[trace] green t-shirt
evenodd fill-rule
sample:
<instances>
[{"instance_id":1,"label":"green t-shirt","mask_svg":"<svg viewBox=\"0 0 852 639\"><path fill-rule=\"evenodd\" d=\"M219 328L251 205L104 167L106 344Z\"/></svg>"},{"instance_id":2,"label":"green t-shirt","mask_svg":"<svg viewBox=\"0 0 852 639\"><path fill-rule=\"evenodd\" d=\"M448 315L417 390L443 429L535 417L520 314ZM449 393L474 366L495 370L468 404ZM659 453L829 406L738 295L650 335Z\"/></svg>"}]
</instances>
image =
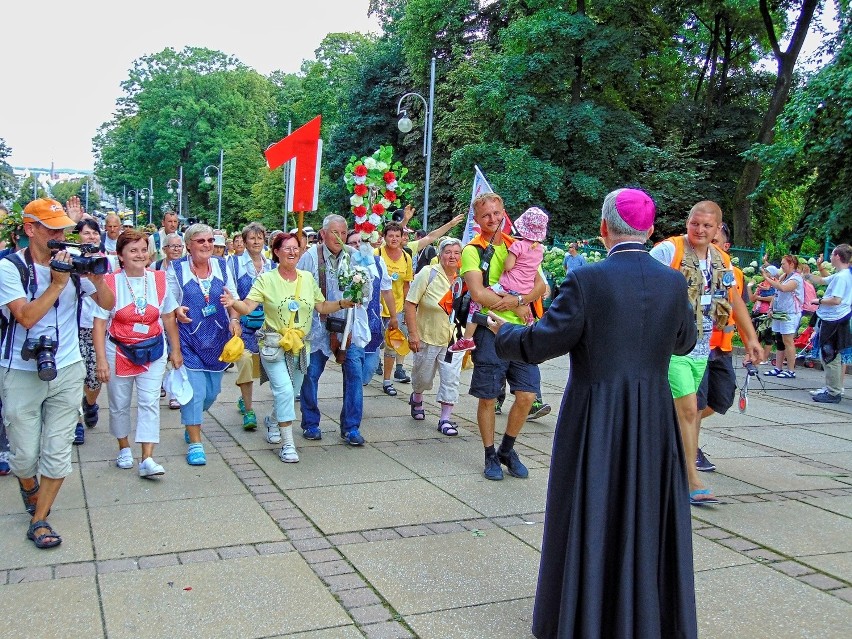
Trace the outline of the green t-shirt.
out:
<instances>
[{"instance_id":1,"label":"green t-shirt","mask_svg":"<svg viewBox=\"0 0 852 639\"><path fill-rule=\"evenodd\" d=\"M245 299L262 303L267 325L279 332L289 327L302 329L306 335L310 331L315 304L325 301L317 282L308 271L297 270L298 276L296 281L285 280L276 269L262 274L256 278L252 287ZM296 287L299 280L301 280L296 317L291 321L293 313L288 304L295 299Z\"/></svg>"},{"instance_id":2,"label":"green t-shirt","mask_svg":"<svg viewBox=\"0 0 852 639\"><path fill-rule=\"evenodd\" d=\"M488 282L484 282L485 286L490 286L498 282L504 268L504 264L508 253L508 246L504 243L500 245L493 245L494 250L494 254L490 262L488 277ZM461 260L460 273L464 278L465 273L469 271L480 271L480 252L476 246L469 244L463 248ZM511 310L494 311L494 313L509 323L524 325L524 322ZM482 312L487 312L489 309L483 307Z\"/></svg>"}]
</instances>

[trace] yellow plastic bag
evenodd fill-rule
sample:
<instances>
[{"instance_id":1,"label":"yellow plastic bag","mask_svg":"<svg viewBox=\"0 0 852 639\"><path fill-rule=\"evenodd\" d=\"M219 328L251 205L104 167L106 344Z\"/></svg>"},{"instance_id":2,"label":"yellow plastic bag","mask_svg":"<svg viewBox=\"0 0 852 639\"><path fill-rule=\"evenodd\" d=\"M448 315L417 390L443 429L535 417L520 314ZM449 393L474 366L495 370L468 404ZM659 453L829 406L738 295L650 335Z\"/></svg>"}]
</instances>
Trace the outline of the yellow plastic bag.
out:
<instances>
[{"instance_id":1,"label":"yellow plastic bag","mask_svg":"<svg viewBox=\"0 0 852 639\"><path fill-rule=\"evenodd\" d=\"M223 362L234 363L239 360L246 346L240 337L235 335L226 343L218 359Z\"/></svg>"},{"instance_id":2,"label":"yellow plastic bag","mask_svg":"<svg viewBox=\"0 0 852 639\"><path fill-rule=\"evenodd\" d=\"M399 328L395 329L387 328L385 335L385 340L386 346L393 349L398 355L405 356L410 353L410 348L407 339L404 334Z\"/></svg>"}]
</instances>

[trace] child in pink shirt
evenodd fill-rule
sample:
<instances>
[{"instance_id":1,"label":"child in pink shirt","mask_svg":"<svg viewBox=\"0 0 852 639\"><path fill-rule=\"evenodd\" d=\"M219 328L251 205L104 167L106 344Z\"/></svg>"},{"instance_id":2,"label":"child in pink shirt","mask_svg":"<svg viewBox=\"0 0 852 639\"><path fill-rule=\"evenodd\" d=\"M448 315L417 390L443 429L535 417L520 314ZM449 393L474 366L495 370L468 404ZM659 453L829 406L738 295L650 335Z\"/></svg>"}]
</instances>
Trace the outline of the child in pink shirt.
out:
<instances>
[{"instance_id":1,"label":"child in pink shirt","mask_svg":"<svg viewBox=\"0 0 852 639\"><path fill-rule=\"evenodd\" d=\"M548 215L539 207L531 207L515 220L514 227L521 238L509 245L503 271L497 283L488 288L499 294L527 295L534 286L536 276L544 255L543 242L547 234ZM471 300L469 316L464 335L447 349L452 352L459 352L476 349L472 338L476 325L472 320L473 314L482 308ZM528 322L535 321L531 315Z\"/></svg>"}]
</instances>

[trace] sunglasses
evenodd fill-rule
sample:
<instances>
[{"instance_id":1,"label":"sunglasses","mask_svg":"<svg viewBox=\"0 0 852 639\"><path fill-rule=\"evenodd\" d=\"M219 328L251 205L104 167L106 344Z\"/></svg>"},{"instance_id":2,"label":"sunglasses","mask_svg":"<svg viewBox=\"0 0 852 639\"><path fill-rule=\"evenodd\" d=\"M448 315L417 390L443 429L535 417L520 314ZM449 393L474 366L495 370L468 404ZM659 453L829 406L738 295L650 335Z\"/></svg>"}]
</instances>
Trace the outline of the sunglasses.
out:
<instances>
[{"instance_id":1,"label":"sunglasses","mask_svg":"<svg viewBox=\"0 0 852 639\"><path fill-rule=\"evenodd\" d=\"M193 239L192 241L197 243L200 244L212 244L216 241L212 238L204 238L200 239Z\"/></svg>"}]
</instances>

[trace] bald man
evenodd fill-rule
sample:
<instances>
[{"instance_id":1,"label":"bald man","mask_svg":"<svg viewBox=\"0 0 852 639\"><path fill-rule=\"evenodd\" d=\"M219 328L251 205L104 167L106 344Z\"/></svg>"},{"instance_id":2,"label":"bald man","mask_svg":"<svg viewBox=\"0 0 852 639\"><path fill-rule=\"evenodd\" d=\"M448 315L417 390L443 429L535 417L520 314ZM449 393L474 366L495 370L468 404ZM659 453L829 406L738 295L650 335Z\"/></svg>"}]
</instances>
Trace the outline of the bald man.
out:
<instances>
[{"instance_id":1,"label":"bald man","mask_svg":"<svg viewBox=\"0 0 852 639\"><path fill-rule=\"evenodd\" d=\"M116 243L121 231L121 219L117 214L111 213L105 218L105 234L102 241L103 247L103 251L110 255L116 255Z\"/></svg>"}]
</instances>

